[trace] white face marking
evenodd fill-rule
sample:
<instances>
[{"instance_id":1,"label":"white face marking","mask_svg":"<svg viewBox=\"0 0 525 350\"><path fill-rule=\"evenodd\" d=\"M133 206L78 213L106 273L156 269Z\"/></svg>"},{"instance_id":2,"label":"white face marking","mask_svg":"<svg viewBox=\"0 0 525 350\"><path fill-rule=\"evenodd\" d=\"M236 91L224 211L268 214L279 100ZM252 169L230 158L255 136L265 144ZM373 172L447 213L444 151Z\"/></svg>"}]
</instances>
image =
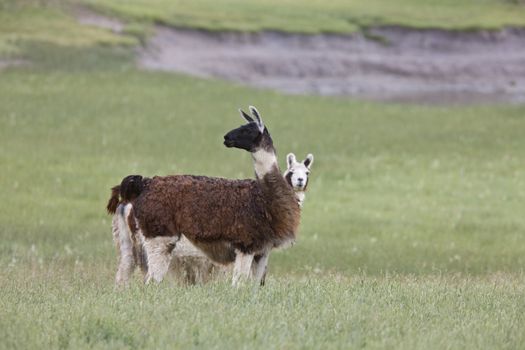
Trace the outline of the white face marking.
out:
<instances>
[{"instance_id":1,"label":"white face marking","mask_svg":"<svg viewBox=\"0 0 525 350\"><path fill-rule=\"evenodd\" d=\"M290 175L290 181L295 193L300 206L302 206L305 196L305 188L306 188L310 171L310 168L313 162L313 155L309 154L306 159L302 162L297 162L295 155L291 153L287 155L287 169L283 176L286 178ZM308 159L308 166L305 165L305 163Z\"/></svg>"},{"instance_id":2,"label":"white face marking","mask_svg":"<svg viewBox=\"0 0 525 350\"><path fill-rule=\"evenodd\" d=\"M303 191L307 183L308 178L310 171L310 169L306 167L303 163L296 162L294 158L291 165L288 163L288 168L283 176L286 177L291 173L291 185L295 191Z\"/></svg>"},{"instance_id":3,"label":"white face marking","mask_svg":"<svg viewBox=\"0 0 525 350\"><path fill-rule=\"evenodd\" d=\"M251 154L253 156L255 172L258 178L263 178L264 176L272 171L273 167L277 165L277 159L275 153L266 151L266 150L261 149Z\"/></svg>"},{"instance_id":4,"label":"white face marking","mask_svg":"<svg viewBox=\"0 0 525 350\"><path fill-rule=\"evenodd\" d=\"M290 172L292 172L291 181L292 185L295 190L303 190L307 183L309 173L309 169L301 163L296 163Z\"/></svg>"}]
</instances>

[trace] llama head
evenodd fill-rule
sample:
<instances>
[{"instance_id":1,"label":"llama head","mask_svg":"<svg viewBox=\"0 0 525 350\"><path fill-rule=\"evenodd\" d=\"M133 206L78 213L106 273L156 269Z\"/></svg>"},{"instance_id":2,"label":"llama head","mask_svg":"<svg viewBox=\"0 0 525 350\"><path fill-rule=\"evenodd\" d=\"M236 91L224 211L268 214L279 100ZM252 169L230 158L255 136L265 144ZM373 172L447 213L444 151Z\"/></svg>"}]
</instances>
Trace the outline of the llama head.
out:
<instances>
[{"instance_id":1,"label":"llama head","mask_svg":"<svg viewBox=\"0 0 525 350\"><path fill-rule=\"evenodd\" d=\"M284 175L287 182L292 186L295 191L305 191L307 187L310 170L313 163L314 158L312 154L308 154L306 158L301 162L297 162L295 155L293 153L289 153L286 158L287 160L287 169Z\"/></svg>"},{"instance_id":2,"label":"llama head","mask_svg":"<svg viewBox=\"0 0 525 350\"><path fill-rule=\"evenodd\" d=\"M251 106L249 108L252 116L239 109L242 118L247 121L247 123L227 133L224 137L224 145L229 148L233 147L243 149L252 153L262 149L268 151L273 150L273 143L267 128L265 126L259 113L255 107Z\"/></svg>"}]
</instances>

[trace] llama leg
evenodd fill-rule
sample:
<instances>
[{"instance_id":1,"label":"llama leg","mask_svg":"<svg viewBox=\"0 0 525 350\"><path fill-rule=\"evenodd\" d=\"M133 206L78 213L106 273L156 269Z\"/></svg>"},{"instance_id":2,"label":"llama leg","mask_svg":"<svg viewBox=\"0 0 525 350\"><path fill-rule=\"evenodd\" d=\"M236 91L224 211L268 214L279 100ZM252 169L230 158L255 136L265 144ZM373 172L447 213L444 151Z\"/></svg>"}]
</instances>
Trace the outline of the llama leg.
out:
<instances>
[{"instance_id":1,"label":"llama leg","mask_svg":"<svg viewBox=\"0 0 525 350\"><path fill-rule=\"evenodd\" d=\"M259 284L261 285L259 286L263 286L265 285L265 281L267 273L267 268L266 268L261 279Z\"/></svg>"},{"instance_id":2,"label":"llama leg","mask_svg":"<svg viewBox=\"0 0 525 350\"><path fill-rule=\"evenodd\" d=\"M117 209L117 213L114 215L112 223L113 236L118 250L119 258L118 267L115 280L117 285L127 285L136 265L133 253L133 246L125 220L126 215L131 208L131 204L126 206L120 205Z\"/></svg>"},{"instance_id":3,"label":"llama leg","mask_svg":"<svg viewBox=\"0 0 525 350\"><path fill-rule=\"evenodd\" d=\"M232 286L236 286L237 285L241 275L241 266L243 253L237 252L236 254L233 271Z\"/></svg>"},{"instance_id":4,"label":"llama leg","mask_svg":"<svg viewBox=\"0 0 525 350\"><path fill-rule=\"evenodd\" d=\"M145 251L142 244L140 242L136 242L134 246L133 252L136 265L139 267L143 278L144 279L147 273L147 260Z\"/></svg>"},{"instance_id":5,"label":"llama leg","mask_svg":"<svg viewBox=\"0 0 525 350\"><path fill-rule=\"evenodd\" d=\"M147 275L148 268L147 259L147 253L145 247L145 238L135 222L134 221L135 227L135 251L136 263L140 268L142 275L144 282ZM132 220L136 220L133 217ZM128 224L130 221L128 219Z\"/></svg>"},{"instance_id":6,"label":"llama leg","mask_svg":"<svg viewBox=\"0 0 525 350\"><path fill-rule=\"evenodd\" d=\"M248 279L250 276L251 267L253 262L254 255L252 254L246 254L243 259L244 261L242 265L242 269L241 274L244 279Z\"/></svg>"},{"instance_id":7,"label":"llama leg","mask_svg":"<svg viewBox=\"0 0 525 350\"><path fill-rule=\"evenodd\" d=\"M241 277L245 279L249 277L254 256L253 254L245 254L239 251L236 251L236 256L234 266L233 276L232 283L233 286L237 286L241 278Z\"/></svg>"},{"instance_id":8,"label":"llama leg","mask_svg":"<svg viewBox=\"0 0 525 350\"><path fill-rule=\"evenodd\" d=\"M168 271L170 263L172 257L171 253L175 246L177 239L176 237L171 237L159 236L161 237L149 238L144 239L144 248L146 252L148 271L146 275L145 282L147 284L153 280L158 283L161 282Z\"/></svg>"},{"instance_id":9,"label":"llama leg","mask_svg":"<svg viewBox=\"0 0 525 350\"><path fill-rule=\"evenodd\" d=\"M265 282L267 267L269 256L269 252L265 252L264 254L260 256L256 263L255 260L252 267L252 273L255 280L259 285L263 286Z\"/></svg>"}]
</instances>

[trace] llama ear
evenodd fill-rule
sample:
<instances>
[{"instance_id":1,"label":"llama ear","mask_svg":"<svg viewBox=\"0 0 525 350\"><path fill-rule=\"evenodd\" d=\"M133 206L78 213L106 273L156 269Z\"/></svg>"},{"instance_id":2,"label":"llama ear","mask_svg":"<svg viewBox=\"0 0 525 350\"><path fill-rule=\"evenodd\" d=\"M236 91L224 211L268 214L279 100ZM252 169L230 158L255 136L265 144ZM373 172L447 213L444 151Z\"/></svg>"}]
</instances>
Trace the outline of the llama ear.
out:
<instances>
[{"instance_id":1,"label":"llama ear","mask_svg":"<svg viewBox=\"0 0 525 350\"><path fill-rule=\"evenodd\" d=\"M314 158L313 154L308 154L306 158L303 163L309 170L312 165L314 160Z\"/></svg>"},{"instance_id":2,"label":"llama ear","mask_svg":"<svg viewBox=\"0 0 525 350\"><path fill-rule=\"evenodd\" d=\"M253 106L249 106L249 109L251 113L256 119L257 124L261 133L263 133L265 127L259 113L255 107Z\"/></svg>"},{"instance_id":3,"label":"llama ear","mask_svg":"<svg viewBox=\"0 0 525 350\"><path fill-rule=\"evenodd\" d=\"M242 118L249 122L254 122L253 118L250 117L250 116L240 109L239 108L239 112Z\"/></svg>"},{"instance_id":4,"label":"llama ear","mask_svg":"<svg viewBox=\"0 0 525 350\"><path fill-rule=\"evenodd\" d=\"M294 154L293 153L289 153L286 158L287 160L287 165L289 171L295 163L296 162L296 158Z\"/></svg>"}]
</instances>

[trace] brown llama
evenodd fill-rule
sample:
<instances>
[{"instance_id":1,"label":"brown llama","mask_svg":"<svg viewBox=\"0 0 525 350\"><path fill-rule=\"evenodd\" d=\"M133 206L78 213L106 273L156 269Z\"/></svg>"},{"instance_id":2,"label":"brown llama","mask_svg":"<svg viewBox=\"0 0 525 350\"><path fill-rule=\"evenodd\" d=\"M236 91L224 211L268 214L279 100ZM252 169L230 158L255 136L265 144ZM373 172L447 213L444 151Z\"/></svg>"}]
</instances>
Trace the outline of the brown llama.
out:
<instances>
[{"instance_id":1,"label":"brown llama","mask_svg":"<svg viewBox=\"0 0 525 350\"><path fill-rule=\"evenodd\" d=\"M108 204L108 208L113 207L114 215L112 228L119 255L119 268L116 278L117 285L125 283L122 267L128 266L130 276L137 264L145 275L147 271L146 260L143 254L142 240L137 237L137 232L134 226L134 220L128 217L119 218L120 213L131 213L131 204L119 203L119 185L113 189L117 197L112 197ZM187 284L203 283L224 274L228 271L231 264L223 265L215 263L211 260L198 248L191 243L183 234L172 252L172 260L170 266L170 271L180 281ZM309 153L303 162L297 162L294 154L287 154L287 168L283 176L294 191L300 207L304 200L309 177L310 169L313 163L313 155ZM121 249L119 236L120 232L119 223L124 222L125 229L122 233L124 241ZM230 256L235 253L231 250L226 254ZM264 284L265 276L260 283ZM120 206L129 206L129 208L124 208Z\"/></svg>"},{"instance_id":2,"label":"brown llama","mask_svg":"<svg viewBox=\"0 0 525 350\"><path fill-rule=\"evenodd\" d=\"M255 280L261 283L265 273L269 254L272 249L287 246L294 242L300 219L300 209L293 190L280 173L272 139L258 112L254 107L249 107L253 118L241 111L242 115L248 123L224 135L224 146L244 149L252 154L257 181L228 179L186 175L143 178L137 176L124 179L119 190L122 201L132 203L133 215L122 215L136 218L136 228L140 231L148 267L146 283L152 280L161 282L168 270L171 258L171 253L182 234L212 260L222 264L234 261L233 286L238 283L241 277L247 278L252 270ZM130 269L123 268L125 274Z\"/></svg>"}]
</instances>

